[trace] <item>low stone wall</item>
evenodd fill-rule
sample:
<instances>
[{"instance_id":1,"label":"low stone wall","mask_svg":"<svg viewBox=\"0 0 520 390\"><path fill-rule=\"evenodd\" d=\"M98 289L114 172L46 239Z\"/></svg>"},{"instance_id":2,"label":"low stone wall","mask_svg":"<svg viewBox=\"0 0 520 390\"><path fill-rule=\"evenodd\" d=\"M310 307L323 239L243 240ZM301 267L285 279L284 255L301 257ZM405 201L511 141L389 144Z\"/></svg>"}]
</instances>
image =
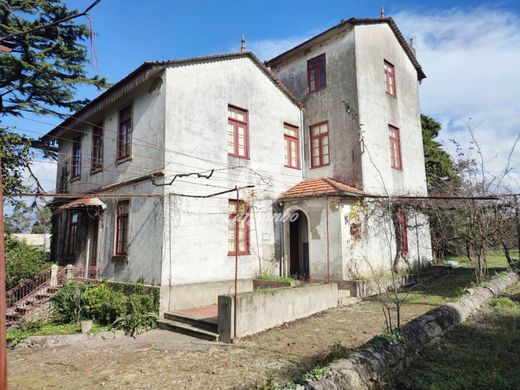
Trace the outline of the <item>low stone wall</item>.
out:
<instances>
[{"instance_id":1,"label":"low stone wall","mask_svg":"<svg viewBox=\"0 0 520 390\"><path fill-rule=\"evenodd\" d=\"M160 312L170 311L187 308L200 307L218 303L218 296L232 293L234 290L234 280L225 281L202 283L189 284L169 286L160 286ZM252 279L239 279L237 287L239 292L246 292L253 291L253 283Z\"/></svg>"},{"instance_id":2,"label":"low stone wall","mask_svg":"<svg viewBox=\"0 0 520 390\"><path fill-rule=\"evenodd\" d=\"M338 288L336 283L329 284L309 285L299 287L268 290L258 290L249 293L237 294L237 338L254 334L296 319L303 318L338 305ZM218 327L220 340L224 342L230 342L234 334L234 295L220 295L218 299Z\"/></svg>"},{"instance_id":3,"label":"low stone wall","mask_svg":"<svg viewBox=\"0 0 520 390\"><path fill-rule=\"evenodd\" d=\"M350 290L350 296L362 298L368 297L380 294L390 289L393 285L392 276L375 279L338 281L339 289ZM396 276L395 281L397 287L399 288L408 286L439 276L446 274L450 271L448 268L440 268L442 269L421 273L402 276Z\"/></svg>"},{"instance_id":4,"label":"low stone wall","mask_svg":"<svg viewBox=\"0 0 520 390\"><path fill-rule=\"evenodd\" d=\"M329 365L325 370L326 376L319 381L307 383L304 389L311 390L365 389L379 388L381 378L391 372L391 370L407 364L417 351L452 327L462 322L485 302L495 296L515 282L519 280L518 275L514 273L509 274L495 278L484 287L480 287L469 291L455 303L442 306L427 313L411 321L402 327L399 339L391 340L382 338L372 339L369 346L351 354L349 358L340 360Z\"/></svg>"}]
</instances>

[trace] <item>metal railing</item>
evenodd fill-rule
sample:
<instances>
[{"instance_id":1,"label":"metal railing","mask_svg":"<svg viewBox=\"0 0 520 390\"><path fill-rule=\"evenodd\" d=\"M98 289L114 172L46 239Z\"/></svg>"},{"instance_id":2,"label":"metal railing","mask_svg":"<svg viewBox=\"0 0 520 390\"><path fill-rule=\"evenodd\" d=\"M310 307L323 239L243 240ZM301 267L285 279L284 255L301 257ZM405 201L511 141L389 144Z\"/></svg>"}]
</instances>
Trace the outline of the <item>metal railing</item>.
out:
<instances>
[{"instance_id":1,"label":"metal railing","mask_svg":"<svg viewBox=\"0 0 520 390\"><path fill-rule=\"evenodd\" d=\"M93 281L98 281L99 279L99 270L97 266L93 266L89 267L80 266L78 267L74 267L73 272L73 278L78 280Z\"/></svg>"},{"instance_id":2,"label":"metal railing","mask_svg":"<svg viewBox=\"0 0 520 390\"><path fill-rule=\"evenodd\" d=\"M30 296L37 291L42 289L45 285L50 285L51 276L52 272L52 267L51 267L42 271L33 278L29 280L22 284L18 285L6 292L6 299L7 305L5 306L9 309L15 307L19 303Z\"/></svg>"}]
</instances>

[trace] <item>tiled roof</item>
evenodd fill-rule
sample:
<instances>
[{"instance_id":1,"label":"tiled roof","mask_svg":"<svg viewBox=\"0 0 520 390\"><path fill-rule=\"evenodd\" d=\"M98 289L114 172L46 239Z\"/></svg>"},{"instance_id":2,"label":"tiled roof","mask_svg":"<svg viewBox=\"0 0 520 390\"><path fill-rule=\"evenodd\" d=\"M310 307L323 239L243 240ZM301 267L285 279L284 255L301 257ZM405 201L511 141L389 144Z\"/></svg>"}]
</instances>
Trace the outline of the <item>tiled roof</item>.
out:
<instances>
[{"instance_id":1,"label":"tiled roof","mask_svg":"<svg viewBox=\"0 0 520 390\"><path fill-rule=\"evenodd\" d=\"M312 179L304 180L281 195L281 199L301 198L308 197L316 197L326 195L344 195L361 196L365 194L364 192L354 187L331 178L320 178L318 179Z\"/></svg>"},{"instance_id":2,"label":"tiled roof","mask_svg":"<svg viewBox=\"0 0 520 390\"><path fill-rule=\"evenodd\" d=\"M347 26L387 23L394 33L398 41L416 69L419 81L427 77L426 76L413 51L412 51L392 17L384 17L382 18L351 18L347 20L341 20L340 23L330 28L287 51L266 62L268 66L273 67L277 66L279 63L296 54L307 49L315 43L319 38L325 39L336 34L337 32L341 31L341 28Z\"/></svg>"},{"instance_id":3,"label":"tiled roof","mask_svg":"<svg viewBox=\"0 0 520 390\"><path fill-rule=\"evenodd\" d=\"M125 77L113 85L82 108L72 115L51 131L41 138L45 142L53 140L58 134L62 130L74 127L75 122L84 120L101 107L104 102L111 102L120 97L120 94L124 94L134 87L133 83L138 84L165 67L178 65L229 60L244 57L250 58L253 62L273 83L278 88L296 105L303 108L303 103L294 96L283 83L278 80L268 67L257 58L255 54L248 51L230 53L188 58L184 59L159 61L149 61L144 63Z\"/></svg>"}]
</instances>

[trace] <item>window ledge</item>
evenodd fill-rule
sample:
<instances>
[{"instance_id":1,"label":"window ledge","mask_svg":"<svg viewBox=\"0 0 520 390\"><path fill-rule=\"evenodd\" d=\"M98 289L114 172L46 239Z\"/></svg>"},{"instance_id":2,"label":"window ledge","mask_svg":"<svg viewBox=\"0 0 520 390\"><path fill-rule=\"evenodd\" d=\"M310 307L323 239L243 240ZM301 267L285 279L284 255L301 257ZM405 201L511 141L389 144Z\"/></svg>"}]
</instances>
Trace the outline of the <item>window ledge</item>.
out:
<instances>
[{"instance_id":1,"label":"window ledge","mask_svg":"<svg viewBox=\"0 0 520 390\"><path fill-rule=\"evenodd\" d=\"M121 164L132 160L132 156L131 155L129 156L123 157L116 160L116 165L120 165Z\"/></svg>"},{"instance_id":2,"label":"window ledge","mask_svg":"<svg viewBox=\"0 0 520 390\"><path fill-rule=\"evenodd\" d=\"M240 252L236 255L240 257L241 256L248 256L252 253L248 252ZM234 257L235 255L235 253L228 252L228 257Z\"/></svg>"},{"instance_id":3,"label":"window ledge","mask_svg":"<svg viewBox=\"0 0 520 390\"><path fill-rule=\"evenodd\" d=\"M397 99L397 98L396 94L392 94L386 91L385 90L386 95L391 97Z\"/></svg>"},{"instance_id":4,"label":"window ledge","mask_svg":"<svg viewBox=\"0 0 520 390\"><path fill-rule=\"evenodd\" d=\"M301 168L299 167L295 167L287 165L284 165L285 168L288 168L296 170L301 170Z\"/></svg>"},{"instance_id":5,"label":"window ledge","mask_svg":"<svg viewBox=\"0 0 520 390\"><path fill-rule=\"evenodd\" d=\"M90 174L93 175L95 174L103 171L103 168L101 167L93 169L90 170Z\"/></svg>"},{"instance_id":6,"label":"window ledge","mask_svg":"<svg viewBox=\"0 0 520 390\"><path fill-rule=\"evenodd\" d=\"M112 261L117 262L129 262L128 257L128 255L113 255L112 257Z\"/></svg>"},{"instance_id":7,"label":"window ledge","mask_svg":"<svg viewBox=\"0 0 520 390\"><path fill-rule=\"evenodd\" d=\"M82 176L74 176L76 177L71 177L70 180L71 184L73 182L79 181L81 177Z\"/></svg>"}]
</instances>

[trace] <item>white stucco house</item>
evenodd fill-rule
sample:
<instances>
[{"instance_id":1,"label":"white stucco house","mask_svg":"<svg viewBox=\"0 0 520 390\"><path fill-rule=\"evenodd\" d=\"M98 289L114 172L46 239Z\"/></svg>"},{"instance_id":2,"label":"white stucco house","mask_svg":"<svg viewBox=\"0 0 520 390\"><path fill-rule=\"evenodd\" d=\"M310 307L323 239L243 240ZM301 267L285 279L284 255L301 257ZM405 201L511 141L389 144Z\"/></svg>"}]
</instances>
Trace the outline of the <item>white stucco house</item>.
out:
<instances>
[{"instance_id":1,"label":"white stucco house","mask_svg":"<svg viewBox=\"0 0 520 390\"><path fill-rule=\"evenodd\" d=\"M404 235L396 240L381 223L361 234L352 215L359 202L370 195L401 194L426 195L426 187L417 83L426 76L391 18L349 19L263 64L249 51L169 61L146 62L46 135L44 141L59 143L57 192L71 194L55 201L53 256L61 263L71 263L109 279L153 283L161 285L161 311L215 303L218 295L231 292L237 258L239 290L250 290L250 280L259 274L292 275L311 280L345 280L388 268L388 236L413 266L431 261L429 230L425 218L418 229L410 228L405 214L398 222ZM358 115L346 116L344 101L352 106Z\"/></svg>"}]
</instances>

